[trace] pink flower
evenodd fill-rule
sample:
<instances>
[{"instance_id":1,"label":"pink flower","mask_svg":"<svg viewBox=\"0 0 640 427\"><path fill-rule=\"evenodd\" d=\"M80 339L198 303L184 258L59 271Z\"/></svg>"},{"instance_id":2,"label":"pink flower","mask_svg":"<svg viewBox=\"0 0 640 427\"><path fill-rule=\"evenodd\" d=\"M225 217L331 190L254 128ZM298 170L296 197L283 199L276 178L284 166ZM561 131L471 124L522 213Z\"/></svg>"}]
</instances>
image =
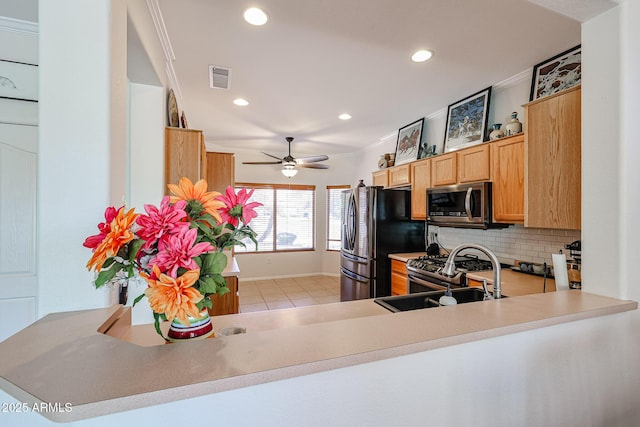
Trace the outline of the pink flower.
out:
<instances>
[{"instance_id":1,"label":"pink flower","mask_svg":"<svg viewBox=\"0 0 640 427\"><path fill-rule=\"evenodd\" d=\"M157 265L162 272L166 272L170 276L176 279L178 268L183 267L189 270L195 270L200 268L192 258L211 251L215 248L208 242L203 242L194 244L197 238L197 229L193 229L181 230L179 234L175 234L169 235L163 250L160 250L156 256L149 261L149 267Z\"/></svg>"},{"instance_id":2,"label":"pink flower","mask_svg":"<svg viewBox=\"0 0 640 427\"><path fill-rule=\"evenodd\" d=\"M83 246L94 250L103 242L105 238L111 230L111 223L115 218L119 210L112 206L106 208L104 215L106 221L98 224L99 234L90 236L85 239Z\"/></svg>"},{"instance_id":3,"label":"pink flower","mask_svg":"<svg viewBox=\"0 0 640 427\"><path fill-rule=\"evenodd\" d=\"M254 209L262 204L257 202L247 203L254 191L254 188L249 192L244 188L240 189L236 195L232 186L228 186L224 195L220 195L215 199L224 202L225 206L219 209L219 212L223 221L237 227L241 218L243 224L247 224L254 218L258 216Z\"/></svg>"},{"instance_id":4,"label":"pink flower","mask_svg":"<svg viewBox=\"0 0 640 427\"><path fill-rule=\"evenodd\" d=\"M152 205L148 204L144 206L147 215L140 215L136 222L141 227L137 233L139 237L145 241L143 249L147 250L150 249L157 243L159 250L165 247L170 236L189 229L190 225L186 220L187 214L185 210L187 201L179 201L172 205L169 204L170 196L165 196L162 200L159 209Z\"/></svg>"}]
</instances>

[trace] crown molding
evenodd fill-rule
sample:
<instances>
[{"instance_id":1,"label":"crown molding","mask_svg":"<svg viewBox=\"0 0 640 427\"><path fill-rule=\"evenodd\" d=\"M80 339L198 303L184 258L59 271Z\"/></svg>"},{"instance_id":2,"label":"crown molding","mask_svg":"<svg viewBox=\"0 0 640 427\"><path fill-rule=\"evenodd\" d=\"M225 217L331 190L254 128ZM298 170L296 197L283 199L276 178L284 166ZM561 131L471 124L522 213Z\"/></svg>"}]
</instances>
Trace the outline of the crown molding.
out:
<instances>
[{"instance_id":1,"label":"crown molding","mask_svg":"<svg viewBox=\"0 0 640 427\"><path fill-rule=\"evenodd\" d=\"M497 91L503 90L521 83L521 82L526 81L531 82L533 67L523 71L502 81L497 83L493 85L492 90L499 90Z\"/></svg>"},{"instance_id":2,"label":"crown molding","mask_svg":"<svg viewBox=\"0 0 640 427\"><path fill-rule=\"evenodd\" d=\"M21 34L31 35L38 36L38 23L27 21L20 20L12 18L0 16L0 30L2 31L13 32Z\"/></svg>"},{"instance_id":3,"label":"crown molding","mask_svg":"<svg viewBox=\"0 0 640 427\"><path fill-rule=\"evenodd\" d=\"M166 28L161 10L157 0L147 0L146 2L154 24L156 31L167 61L170 62L176 59Z\"/></svg>"}]
</instances>

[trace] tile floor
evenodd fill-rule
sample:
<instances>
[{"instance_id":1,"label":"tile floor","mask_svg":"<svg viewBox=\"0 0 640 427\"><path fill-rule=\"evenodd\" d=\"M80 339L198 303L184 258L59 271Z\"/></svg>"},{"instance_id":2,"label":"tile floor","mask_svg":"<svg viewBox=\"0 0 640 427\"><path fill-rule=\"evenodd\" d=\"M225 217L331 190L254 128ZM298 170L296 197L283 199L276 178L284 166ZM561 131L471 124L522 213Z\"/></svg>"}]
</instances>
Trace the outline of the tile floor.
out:
<instances>
[{"instance_id":1,"label":"tile floor","mask_svg":"<svg viewBox=\"0 0 640 427\"><path fill-rule=\"evenodd\" d=\"M340 302L340 277L324 276L307 276L293 278L251 281L240 281L239 287L240 303L240 313L314 305L327 303Z\"/></svg>"}]
</instances>

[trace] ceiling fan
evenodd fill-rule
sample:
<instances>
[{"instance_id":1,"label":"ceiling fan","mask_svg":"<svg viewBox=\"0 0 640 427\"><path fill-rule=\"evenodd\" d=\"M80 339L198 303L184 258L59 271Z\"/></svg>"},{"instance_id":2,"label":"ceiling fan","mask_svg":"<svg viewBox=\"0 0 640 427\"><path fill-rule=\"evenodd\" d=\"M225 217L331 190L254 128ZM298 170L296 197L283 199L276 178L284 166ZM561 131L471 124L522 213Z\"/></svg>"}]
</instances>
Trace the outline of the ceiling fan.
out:
<instances>
[{"instance_id":1,"label":"ceiling fan","mask_svg":"<svg viewBox=\"0 0 640 427\"><path fill-rule=\"evenodd\" d=\"M294 138L292 137L287 137L285 138L288 143L288 155L283 158L277 157L264 152L262 153L264 154L277 160L278 161L262 162L243 162L243 164L255 165L274 164L283 164L283 168L281 171L284 176L291 178L297 174L296 166L318 169L328 169L329 166L322 164L317 164L317 162L328 160L328 156L324 155L320 155L298 158L294 158L291 154L291 143Z\"/></svg>"}]
</instances>

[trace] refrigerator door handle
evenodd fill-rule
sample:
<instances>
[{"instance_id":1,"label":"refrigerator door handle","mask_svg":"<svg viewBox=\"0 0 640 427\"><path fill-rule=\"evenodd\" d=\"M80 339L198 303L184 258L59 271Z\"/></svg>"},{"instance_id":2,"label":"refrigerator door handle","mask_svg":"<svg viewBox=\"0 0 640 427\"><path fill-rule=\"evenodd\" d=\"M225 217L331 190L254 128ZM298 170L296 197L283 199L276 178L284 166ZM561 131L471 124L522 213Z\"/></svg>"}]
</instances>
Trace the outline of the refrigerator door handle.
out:
<instances>
[{"instance_id":1,"label":"refrigerator door handle","mask_svg":"<svg viewBox=\"0 0 640 427\"><path fill-rule=\"evenodd\" d=\"M368 284L369 283L369 279L362 280L360 277L342 268L341 269L341 273L343 274L350 279L356 281L360 283Z\"/></svg>"}]
</instances>

